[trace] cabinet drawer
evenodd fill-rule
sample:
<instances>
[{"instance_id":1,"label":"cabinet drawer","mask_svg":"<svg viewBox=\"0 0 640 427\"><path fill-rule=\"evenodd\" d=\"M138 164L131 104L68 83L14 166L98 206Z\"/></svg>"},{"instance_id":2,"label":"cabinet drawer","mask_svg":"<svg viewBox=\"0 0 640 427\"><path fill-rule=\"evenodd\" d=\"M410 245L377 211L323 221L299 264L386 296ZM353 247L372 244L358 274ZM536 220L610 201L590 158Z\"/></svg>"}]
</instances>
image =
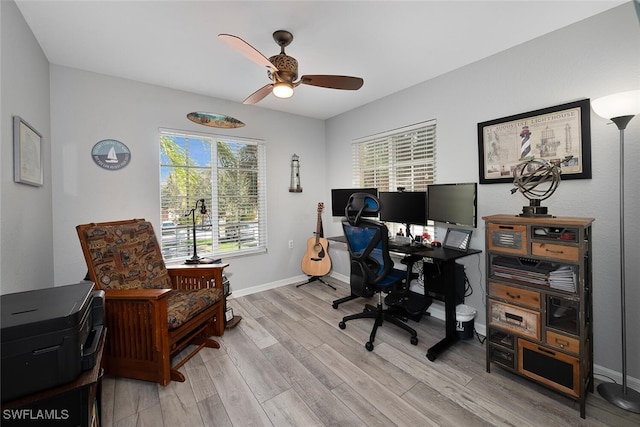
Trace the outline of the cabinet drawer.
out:
<instances>
[{"instance_id":1,"label":"cabinet drawer","mask_svg":"<svg viewBox=\"0 0 640 427\"><path fill-rule=\"evenodd\" d=\"M496 251L517 254L526 255L528 250L527 239L527 227L524 225L510 225L489 223L487 229L487 234L488 240L487 244L490 251Z\"/></svg>"},{"instance_id":2,"label":"cabinet drawer","mask_svg":"<svg viewBox=\"0 0 640 427\"><path fill-rule=\"evenodd\" d=\"M541 300L540 293L533 291L496 283L490 281L490 295L493 297L506 300L523 305L539 309L541 306Z\"/></svg>"},{"instance_id":3,"label":"cabinet drawer","mask_svg":"<svg viewBox=\"0 0 640 427\"><path fill-rule=\"evenodd\" d=\"M580 386L579 359L577 358L522 339L518 339L518 370L521 374L539 381L561 391L569 394L575 397L579 396Z\"/></svg>"},{"instance_id":4,"label":"cabinet drawer","mask_svg":"<svg viewBox=\"0 0 640 427\"><path fill-rule=\"evenodd\" d=\"M546 338L545 340L548 345L568 351L577 354L579 353L579 340L575 338L566 336L549 330L546 330Z\"/></svg>"},{"instance_id":5,"label":"cabinet drawer","mask_svg":"<svg viewBox=\"0 0 640 427\"><path fill-rule=\"evenodd\" d=\"M489 321L490 325L505 329L517 334L533 338L540 340L540 313L535 311L492 300L489 300L489 313L490 317Z\"/></svg>"},{"instance_id":6,"label":"cabinet drawer","mask_svg":"<svg viewBox=\"0 0 640 427\"><path fill-rule=\"evenodd\" d=\"M532 254L536 256L548 257L578 262L579 260L579 248L575 246L570 246L547 243L533 242L532 245Z\"/></svg>"},{"instance_id":7,"label":"cabinet drawer","mask_svg":"<svg viewBox=\"0 0 640 427\"><path fill-rule=\"evenodd\" d=\"M512 369L516 369L515 362L515 358L513 352L508 351L502 348L496 347L492 345L489 345L489 353L490 361L507 367Z\"/></svg>"}]
</instances>

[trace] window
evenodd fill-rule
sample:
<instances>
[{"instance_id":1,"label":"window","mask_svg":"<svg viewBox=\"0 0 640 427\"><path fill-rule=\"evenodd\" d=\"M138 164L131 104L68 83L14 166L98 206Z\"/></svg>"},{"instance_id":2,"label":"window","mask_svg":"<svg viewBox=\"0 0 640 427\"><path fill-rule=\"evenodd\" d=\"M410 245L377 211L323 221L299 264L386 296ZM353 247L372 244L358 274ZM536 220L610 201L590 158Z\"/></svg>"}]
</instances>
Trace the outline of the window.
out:
<instances>
[{"instance_id":1,"label":"window","mask_svg":"<svg viewBox=\"0 0 640 427\"><path fill-rule=\"evenodd\" d=\"M195 248L198 256L225 256L266 251L266 176L265 147L262 142L204 134L184 133L162 130L160 136L160 177L162 232L161 247L166 260L184 259L192 256ZM199 202L203 198L207 213L202 213ZM193 234L193 218L195 218L195 246ZM198 202L198 208L191 213Z\"/></svg>"},{"instance_id":2,"label":"window","mask_svg":"<svg viewBox=\"0 0 640 427\"><path fill-rule=\"evenodd\" d=\"M435 155L436 121L432 120L403 128L358 139L353 142L352 149L353 173L353 182L354 187L362 188L375 187L380 191L396 191L398 187L404 187L405 191L427 191L427 185L433 183L435 179ZM391 225L390 230L395 233L397 226ZM414 234L421 231L416 229Z\"/></svg>"}]
</instances>

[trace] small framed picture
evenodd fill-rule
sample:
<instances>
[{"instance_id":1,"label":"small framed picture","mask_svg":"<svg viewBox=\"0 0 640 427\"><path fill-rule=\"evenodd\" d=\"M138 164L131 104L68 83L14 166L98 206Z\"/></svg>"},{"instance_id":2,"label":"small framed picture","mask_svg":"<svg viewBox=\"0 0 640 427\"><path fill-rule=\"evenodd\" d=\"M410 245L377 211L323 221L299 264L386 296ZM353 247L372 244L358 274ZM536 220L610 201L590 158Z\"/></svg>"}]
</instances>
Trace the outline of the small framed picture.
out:
<instances>
[{"instance_id":1,"label":"small framed picture","mask_svg":"<svg viewBox=\"0 0 640 427\"><path fill-rule=\"evenodd\" d=\"M14 165L14 182L37 186L43 186L42 142L42 138L41 134L19 116L13 116Z\"/></svg>"},{"instance_id":2,"label":"small framed picture","mask_svg":"<svg viewBox=\"0 0 640 427\"><path fill-rule=\"evenodd\" d=\"M233 313L233 309L228 307L225 313L225 320L226 322L230 322L233 318L234 317Z\"/></svg>"},{"instance_id":3,"label":"small framed picture","mask_svg":"<svg viewBox=\"0 0 640 427\"><path fill-rule=\"evenodd\" d=\"M468 250L472 233L472 230L462 229L447 229L446 235L444 240L443 247L462 251L466 251Z\"/></svg>"}]
</instances>

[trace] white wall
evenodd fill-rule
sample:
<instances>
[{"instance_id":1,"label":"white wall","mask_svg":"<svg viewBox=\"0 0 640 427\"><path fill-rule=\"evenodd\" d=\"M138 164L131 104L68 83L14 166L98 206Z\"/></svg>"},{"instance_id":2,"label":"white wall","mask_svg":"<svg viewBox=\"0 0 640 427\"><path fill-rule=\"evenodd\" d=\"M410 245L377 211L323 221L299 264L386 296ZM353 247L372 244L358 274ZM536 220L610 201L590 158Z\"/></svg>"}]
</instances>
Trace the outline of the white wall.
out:
<instances>
[{"instance_id":1,"label":"white wall","mask_svg":"<svg viewBox=\"0 0 640 427\"><path fill-rule=\"evenodd\" d=\"M54 193L53 210L55 285L71 283L84 277L86 270L75 229L81 223L143 217L152 221L156 230L160 229L159 146L159 128L211 132L216 130L193 123L186 118L187 112L204 111L227 114L246 123L246 127L220 131L225 135L266 140L267 170L268 253L261 255L222 259L232 265L226 270L234 291L301 275L300 264L306 248L306 242L316 228L317 195L325 191L324 121L281 113L137 82L51 65L52 156ZM107 138L116 139L126 144L131 152L131 161L125 168L115 171L102 170L91 159L91 149L96 142ZM300 156L302 193L289 193L291 156L295 153ZM294 240L294 249L288 249L288 240Z\"/></svg>"},{"instance_id":2,"label":"white wall","mask_svg":"<svg viewBox=\"0 0 640 427\"><path fill-rule=\"evenodd\" d=\"M49 64L40 47L14 2L1 1L0 5L1 31L1 101L0 194L0 294L53 286L54 282L52 219L52 194L49 86ZM12 116L18 115L36 129L42 136L42 150L44 170L44 186L36 187L14 182Z\"/></svg>"},{"instance_id":3,"label":"white wall","mask_svg":"<svg viewBox=\"0 0 640 427\"><path fill-rule=\"evenodd\" d=\"M506 51L327 121L327 198L330 189L351 186L351 141L356 138L430 119L437 119L437 183L478 181L477 123L586 98L595 98L620 91L640 88L640 26L631 2L607 12ZM595 352L595 363L617 371L621 370L619 267L619 210L618 195L619 171L618 130L607 121L591 113L593 179L563 181L552 198L543 203L553 215L594 217L593 247ZM640 324L640 266L637 261L640 250L640 230L637 212L640 208L638 185L640 181L640 118L635 118L626 130L626 184L627 299L631 308L627 310L628 338L628 355L640 354L640 337L635 326ZM496 213L519 214L528 201L518 193L510 195L511 184L479 185L478 211L480 217ZM477 322L484 323L484 256L473 255L462 260L475 293L465 302L479 310ZM484 225L481 221L472 238L471 247L484 248ZM630 375L640 379L640 358L629 357L628 366ZM335 219L326 228L327 233L339 233L339 223Z\"/></svg>"}]
</instances>

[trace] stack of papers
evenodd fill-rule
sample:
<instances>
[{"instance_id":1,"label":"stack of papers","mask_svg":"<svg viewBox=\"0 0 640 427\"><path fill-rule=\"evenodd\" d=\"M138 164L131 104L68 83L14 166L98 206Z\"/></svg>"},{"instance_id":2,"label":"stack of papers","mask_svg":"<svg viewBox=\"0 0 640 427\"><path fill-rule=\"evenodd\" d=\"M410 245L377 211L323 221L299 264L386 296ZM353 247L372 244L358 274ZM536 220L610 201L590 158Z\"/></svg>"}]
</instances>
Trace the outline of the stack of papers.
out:
<instances>
[{"instance_id":1,"label":"stack of papers","mask_svg":"<svg viewBox=\"0 0 640 427\"><path fill-rule=\"evenodd\" d=\"M572 266L563 266L551 272L550 271L548 281L551 288L565 291L570 292L575 292L576 290L577 275L576 268Z\"/></svg>"},{"instance_id":2,"label":"stack of papers","mask_svg":"<svg viewBox=\"0 0 640 427\"><path fill-rule=\"evenodd\" d=\"M533 260L524 260L525 262L517 258L497 256L493 260L492 265L493 273L495 276L511 280L514 280L536 285L548 286L548 275L554 268L550 263Z\"/></svg>"}]
</instances>

